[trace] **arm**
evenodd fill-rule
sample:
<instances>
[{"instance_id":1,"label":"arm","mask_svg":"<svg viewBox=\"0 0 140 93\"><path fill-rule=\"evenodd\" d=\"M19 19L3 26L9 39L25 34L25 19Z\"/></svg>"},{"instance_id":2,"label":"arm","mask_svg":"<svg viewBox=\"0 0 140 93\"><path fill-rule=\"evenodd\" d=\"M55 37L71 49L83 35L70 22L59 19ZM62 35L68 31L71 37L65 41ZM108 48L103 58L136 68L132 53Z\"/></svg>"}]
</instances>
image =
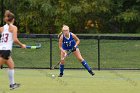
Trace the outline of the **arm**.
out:
<instances>
[{"instance_id":1,"label":"arm","mask_svg":"<svg viewBox=\"0 0 140 93\"><path fill-rule=\"evenodd\" d=\"M26 45L23 44L18 40L17 35L17 27L14 27L13 30L13 37L14 43L20 45L22 49L23 48L26 48Z\"/></svg>"},{"instance_id":2,"label":"arm","mask_svg":"<svg viewBox=\"0 0 140 93\"><path fill-rule=\"evenodd\" d=\"M3 27L0 27L0 33L2 33L3 29Z\"/></svg>"},{"instance_id":3,"label":"arm","mask_svg":"<svg viewBox=\"0 0 140 93\"><path fill-rule=\"evenodd\" d=\"M76 35L72 33L73 38L75 39L76 43L74 47L78 46L80 42L80 40Z\"/></svg>"},{"instance_id":4,"label":"arm","mask_svg":"<svg viewBox=\"0 0 140 93\"><path fill-rule=\"evenodd\" d=\"M3 30L3 27L0 27L0 39L2 36L1 34Z\"/></svg>"},{"instance_id":5,"label":"arm","mask_svg":"<svg viewBox=\"0 0 140 93\"><path fill-rule=\"evenodd\" d=\"M65 50L62 48L63 36L62 34L59 39L59 48L64 54L65 52L65 56L67 54Z\"/></svg>"}]
</instances>

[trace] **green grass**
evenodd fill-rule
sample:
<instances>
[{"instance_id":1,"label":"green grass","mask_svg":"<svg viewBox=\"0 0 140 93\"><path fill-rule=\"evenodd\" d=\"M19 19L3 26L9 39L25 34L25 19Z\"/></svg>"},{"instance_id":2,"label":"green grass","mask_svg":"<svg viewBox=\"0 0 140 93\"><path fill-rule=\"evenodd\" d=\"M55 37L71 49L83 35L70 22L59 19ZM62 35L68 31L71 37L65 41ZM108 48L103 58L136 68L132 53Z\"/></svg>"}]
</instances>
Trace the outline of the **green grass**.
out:
<instances>
[{"instance_id":1,"label":"green grass","mask_svg":"<svg viewBox=\"0 0 140 93\"><path fill-rule=\"evenodd\" d=\"M140 68L140 61L139 63L140 57L139 58L140 53L140 40L101 40L101 68ZM50 64L50 46L49 39L41 38L34 38L30 39L22 39L20 40L26 44L33 45L35 45L36 42L40 42L42 44L42 48L40 49L20 49L14 48L13 51L12 56L15 62L15 66L18 67L30 67L45 68L49 68ZM78 46L84 59L85 59L92 68L97 68L98 66L98 58L97 53L98 55L97 44L97 40L91 39L81 39L81 42L79 46ZM58 42L56 39L52 39L56 41L51 42L53 43L52 49L52 64L55 65L60 59L60 51L58 47ZM70 67L77 68L84 68L72 54L66 59L66 63L65 67L72 68Z\"/></svg>"},{"instance_id":2,"label":"green grass","mask_svg":"<svg viewBox=\"0 0 140 93\"><path fill-rule=\"evenodd\" d=\"M110 41L106 40L102 40L104 41L101 41L101 66L105 68L140 68L140 61L139 63L140 57L139 58L140 53L139 51L140 49L140 41L138 40L133 41L131 40L113 40L115 41L109 40Z\"/></svg>"},{"instance_id":3,"label":"green grass","mask_svg":"<svg viewBox=\"0 0 140 93\"><path fill-rule=\"evenodd\" d=\"M140 72L138 71L119 71L121 70L115 71L95 71L96 75L93 77L88 74L86 70L65 70L65 74L64 77L60 78L57 77L53 78L52 79L51 74L53 74L56 76L58 75L59 71L57 70L33 70L23 69L25 70L20 69L16 69L16 72L15 77L16 81L21 83L21 87L15 90L9 90L9 85L6 70L1 70L0 73L0 93L139 93L140 89Z\"/></svg>"}]
</instances>

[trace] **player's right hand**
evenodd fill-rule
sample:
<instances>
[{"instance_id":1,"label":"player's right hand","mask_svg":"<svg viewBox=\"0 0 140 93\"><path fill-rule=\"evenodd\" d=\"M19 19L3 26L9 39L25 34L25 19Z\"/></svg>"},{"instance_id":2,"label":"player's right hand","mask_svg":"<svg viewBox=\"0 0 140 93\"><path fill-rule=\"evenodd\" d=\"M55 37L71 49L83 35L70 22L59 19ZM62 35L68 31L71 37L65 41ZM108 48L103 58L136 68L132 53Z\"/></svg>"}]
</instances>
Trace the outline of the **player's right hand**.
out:
<instances>
[{"instance_id":1,"label":"player's right hand","mask_svg":"<svg viewBox=\"0 0 140 93\"><path fill-rule=\"evenodd\" d=\"M64 53L64 57L65 55L66 57L67 53L66 51L62 49L61 51Z\"/></svg>"},{"instance_id":2,"label":"player's right hand","mask_svg":"<svg viewBox=\"0 0 140 93\"><path fill-rule=\"evenodd\" d=\"M65 52L64 57L68 56L67 55L67 52Z\"/></svg>"}]
</instances>

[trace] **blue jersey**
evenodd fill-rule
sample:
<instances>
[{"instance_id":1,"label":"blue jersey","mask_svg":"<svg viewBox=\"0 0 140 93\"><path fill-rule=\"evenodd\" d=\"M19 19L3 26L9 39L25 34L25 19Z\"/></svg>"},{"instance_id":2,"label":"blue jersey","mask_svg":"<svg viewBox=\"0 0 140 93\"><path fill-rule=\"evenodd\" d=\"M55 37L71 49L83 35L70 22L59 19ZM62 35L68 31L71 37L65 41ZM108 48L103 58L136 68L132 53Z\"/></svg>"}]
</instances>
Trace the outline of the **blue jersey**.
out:
<instances>
[{"instance_id":1,"label":"blue jersey","mask_svg":"<svg viewBox=\"0 0 140 93\"><path fill-rule=\"evenodd\" d=\"M71 31L70 33L70 37L68 38L65 37L63 33L63 39L62 48L65 50L69 50L73 48L75 46L76 42L72 36Z\"/></svg>"}]
</instances>

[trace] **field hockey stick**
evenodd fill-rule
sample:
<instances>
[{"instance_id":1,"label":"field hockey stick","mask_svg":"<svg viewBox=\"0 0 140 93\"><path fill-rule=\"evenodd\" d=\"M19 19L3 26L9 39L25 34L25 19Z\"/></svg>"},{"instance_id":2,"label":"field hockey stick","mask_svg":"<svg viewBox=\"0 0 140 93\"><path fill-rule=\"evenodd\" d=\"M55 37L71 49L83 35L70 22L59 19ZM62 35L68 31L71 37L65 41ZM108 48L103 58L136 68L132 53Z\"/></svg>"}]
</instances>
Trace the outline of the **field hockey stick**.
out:
<instances>
[{"instance_id":1,"label":"field hockey stick","mask_svg":"<svg viewBox=\"0 0 140 93\"><path fill-rule=\"evenodd\" d=\"M72 50L68 52L66 56L65 56L53 67L50 69L54 69L60 64L61 60L63 60L72 53Z\"/></svg>"},{"instance_id":2,"label":"field hockey stick","mask_svg":"<svg viewBox=\"0 0 140 93\"><path fill-rule=\"evenodd\" d=\"M41 44L39 42L38 44L34 46L28 45L26 45L26 48L29 49L37 49L41 48ZM21 46L17 45L13 45L14 48L21 48Z\"/></svg>"}]
</instances>

